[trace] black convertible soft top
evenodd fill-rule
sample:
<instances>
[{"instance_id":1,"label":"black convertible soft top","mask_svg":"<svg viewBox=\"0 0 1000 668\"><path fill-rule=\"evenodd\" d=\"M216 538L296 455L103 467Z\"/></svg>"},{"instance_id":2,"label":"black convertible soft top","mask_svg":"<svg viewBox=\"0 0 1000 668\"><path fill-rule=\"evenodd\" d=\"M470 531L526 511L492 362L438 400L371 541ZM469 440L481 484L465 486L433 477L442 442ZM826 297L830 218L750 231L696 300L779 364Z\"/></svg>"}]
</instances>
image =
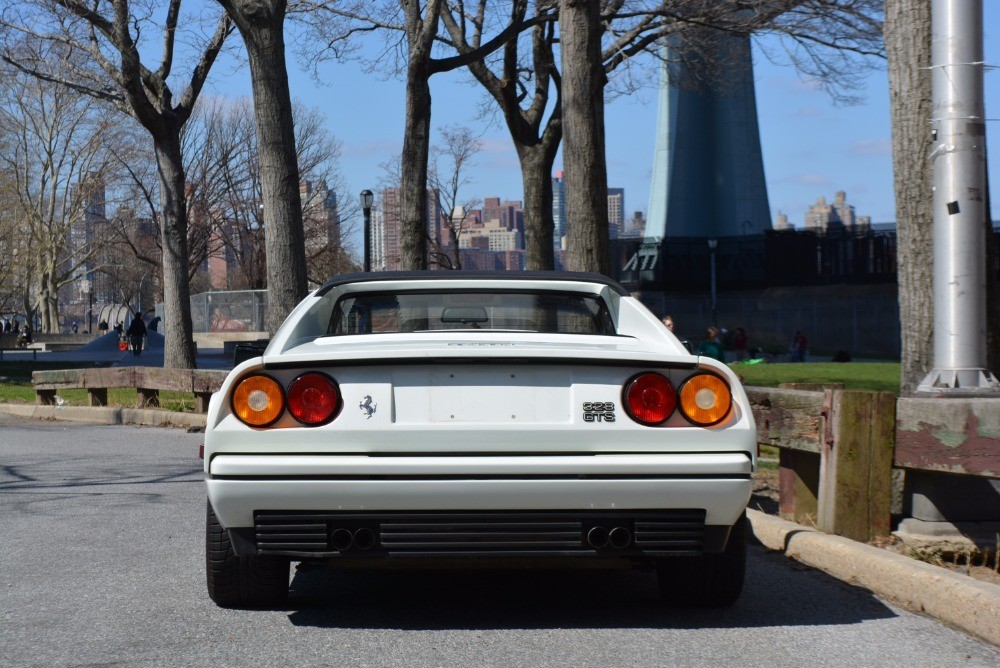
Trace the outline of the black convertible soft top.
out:
<instances>
[{"instance_id":1,"label":"black convertible soft top","mask_svg":"<svg viewBox=\"0 0 1000 668\"><path fill-rule=\"evenodd\" d=\"M391 280L539 280L585 282L597 283L607 286L620 295L629 296L629 291L619 283L601 274L582 272L550 271L498 271L437 270L433 271L390 271L353 273L340 275L330 279L316 292L318 296L324 295L333 288L350 283L356 283Z\"/></svg>"}]
</instances>

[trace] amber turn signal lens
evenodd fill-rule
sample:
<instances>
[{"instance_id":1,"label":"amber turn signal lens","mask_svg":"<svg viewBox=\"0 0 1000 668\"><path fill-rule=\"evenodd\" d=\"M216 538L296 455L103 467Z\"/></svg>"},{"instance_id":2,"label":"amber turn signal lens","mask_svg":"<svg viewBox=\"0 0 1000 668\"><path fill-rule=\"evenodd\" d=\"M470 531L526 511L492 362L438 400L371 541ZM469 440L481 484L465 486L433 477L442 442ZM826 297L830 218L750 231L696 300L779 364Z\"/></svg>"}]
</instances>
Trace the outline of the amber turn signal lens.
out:
<instances>
[{"instance_id":1,"label":"amber turn signal lens","mask_svg":"<svg viewBox=\"0 0 1000 668\"><path fill-rule=\"evenodd\" d=\"M731 390L726 382L715 374L701 373L690 377L680 386L680 406L682 414L691 422L700 426L711 426L723 420L730 411L732 400Z\"/></svg>"},{"instance_id":2,"label":"amber turn signal lens","mask_svg":"<svg viewBox=\"0 0 1000 668\"><path fill-rule=\"evenodd\" d=\"M233 392L231 404L233 412L242 422L253 427L265 427L275 422L281 415L284 409L284 396L281 386L273 378L263 375L252 375L241 380Z\"/></svg>"}]
</instances>

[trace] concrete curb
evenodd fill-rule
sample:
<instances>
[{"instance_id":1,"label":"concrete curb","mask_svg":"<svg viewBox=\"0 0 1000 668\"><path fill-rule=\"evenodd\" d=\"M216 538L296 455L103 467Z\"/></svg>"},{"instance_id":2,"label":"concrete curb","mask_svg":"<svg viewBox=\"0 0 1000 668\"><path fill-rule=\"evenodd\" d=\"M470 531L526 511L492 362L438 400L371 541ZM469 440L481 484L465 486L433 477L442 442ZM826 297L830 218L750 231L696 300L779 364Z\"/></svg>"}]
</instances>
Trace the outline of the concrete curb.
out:
<instances>
[{"instance_id":1,"label":"concrete curb","mask_svg":"<svg viewBox=\"0 0 1000 668\"><path fill-rule=\"evenodd\" d=\"M860 586L910 609L922 612L1000 646L1000 586L981 581L869 545L825 533L752 510L747 510L756 538L768 549L784 551L786 556L823 571L845 582Z\"/></svg>"},{"instance_id":2,"label":"concrete curb","mask_svg":"<svg viewBox=\"0 0 1000 668\"><path fill-rule=\"evenodd\" d=\"M54 420L63 420L93 424L116 425L134 425L181 428L187 429L206 428L206 416L202 414L183 413L159 410L104 407L48 406L25 404L0 404L0 413L31 419Z\"/></svg>"}]
</instances>

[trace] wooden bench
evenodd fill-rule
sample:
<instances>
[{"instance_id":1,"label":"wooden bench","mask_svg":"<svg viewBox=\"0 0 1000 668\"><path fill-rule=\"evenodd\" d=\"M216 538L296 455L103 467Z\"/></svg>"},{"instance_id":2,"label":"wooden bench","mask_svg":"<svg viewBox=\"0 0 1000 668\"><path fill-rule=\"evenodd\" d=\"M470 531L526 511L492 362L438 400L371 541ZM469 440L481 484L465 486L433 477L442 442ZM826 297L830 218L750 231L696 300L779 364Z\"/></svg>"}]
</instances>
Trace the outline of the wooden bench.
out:
<instances>
[{"instance_id":1,"label":"wooden bench","mask_svg":"<svg viewBox=\"0 0 1000 668\"><path fill-rule=\"evenodd\" d=\"M135 388L137 392L137 406L142 407L159 406L159 394L160 390L188 392L194 395L196 412L207 412L210 395L219 389L228 372L216 370L169 369L145 367L125 367L117 368L41 371L32 372L32 382L35 390L37 403L41 405L55 405L57 391L65 389L87 389L89 406L108 406L107 389L120 388Z\"/></svg>"}]
</instances>

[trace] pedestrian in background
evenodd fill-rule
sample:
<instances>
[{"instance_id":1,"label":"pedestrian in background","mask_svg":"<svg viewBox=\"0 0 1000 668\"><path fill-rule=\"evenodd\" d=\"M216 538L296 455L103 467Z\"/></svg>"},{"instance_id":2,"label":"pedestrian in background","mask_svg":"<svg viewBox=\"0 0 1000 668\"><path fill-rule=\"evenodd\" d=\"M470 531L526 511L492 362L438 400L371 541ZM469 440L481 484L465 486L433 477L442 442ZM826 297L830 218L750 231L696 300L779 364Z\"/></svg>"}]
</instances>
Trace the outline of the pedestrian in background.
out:
<instances>
[{"instance_id":1,"label":"pedestrian in background","mask_svg":"<svg viewBox=\"0 0 1000 668\"><path fill-rule=\"evenodd\" d=\"M732 336L732 345L735 352L737 362L738 361L743 361L748 358L748 336L743 327L737 327Z\"/></svg>"},{"instance_id":2,"label":"pedestrian in background","mask_svg":"<svg viewBox=\"0 0 1000 668\"><path fill-rule=\"evenodd\" d=\"M713 326L709 326L706 331L706 337L699 345L697 351L697 355L710 357L719 361L725 363L725 357L723 347L720 338L720 330Z\"/></svg>"},{"instance_id":3,"label":"pedestrian in background","mask_svg":"<svg viewBox=\"0 0 1000 668\"><path fill-rule=\"evenodd\" d=\"M141 311L136 311L132 321L126 333L129 340L128 342L134 356L140 356L143 346L143 341L147 333L147 329L142 317Z\"/></svg>"},{"instance_id":4,"label":"pedestrian in background","mask_svg":"<svg viewBox=\"0 0 1000 668\"><path fill-rule=\"evenodd\" d=\"M808 341L804 334L797 329L794 334L792 342L789 348L791 362L805 362L806 357L808 350Z\"/></svg>"}]
</instances>

